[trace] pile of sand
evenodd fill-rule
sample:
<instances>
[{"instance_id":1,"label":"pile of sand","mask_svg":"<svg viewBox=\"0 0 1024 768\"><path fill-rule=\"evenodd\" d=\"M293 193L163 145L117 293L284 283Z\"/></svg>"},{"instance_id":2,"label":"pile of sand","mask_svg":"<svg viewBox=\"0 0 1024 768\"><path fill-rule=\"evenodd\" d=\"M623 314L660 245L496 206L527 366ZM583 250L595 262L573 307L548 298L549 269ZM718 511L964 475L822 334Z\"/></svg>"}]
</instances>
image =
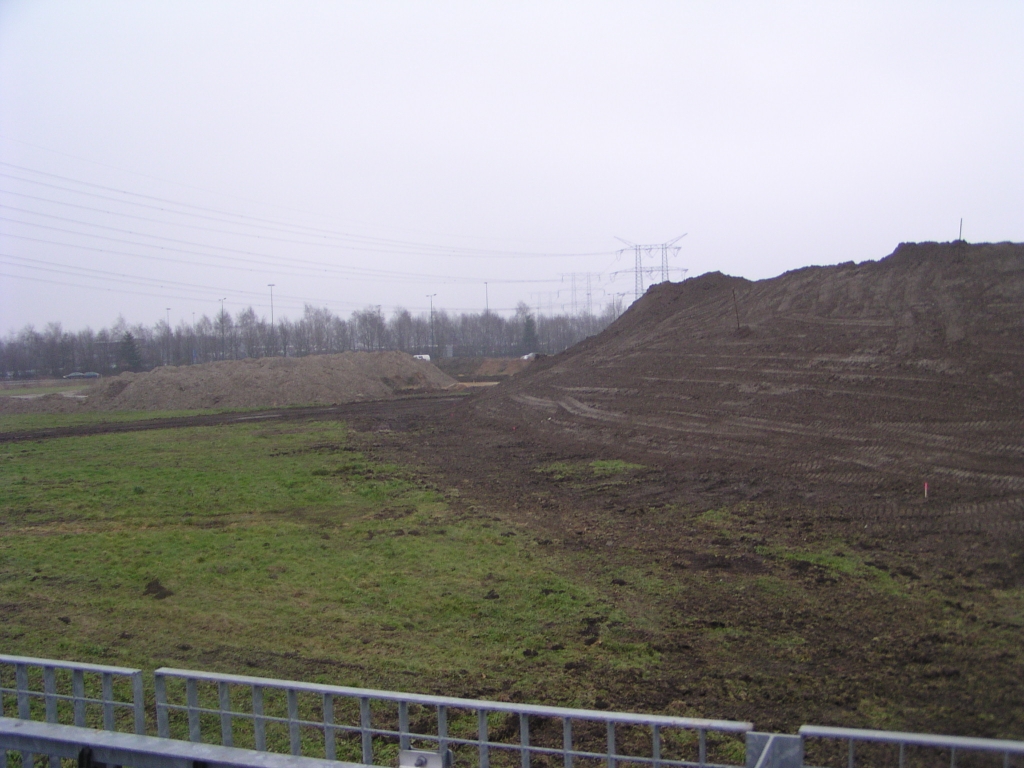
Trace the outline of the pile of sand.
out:
<instances>
[{"instance_id":1,"label":"pile of sand","mask_svg":"<svg viewBox=\"0 0 1024 768\"><path fill-rule=\"evenodd\" d=\"M327 404L384 399L415 391L445 390L458 384L430 363L400 352L347 352L342 354L296 358L267 358L224 361L192 366L158 368L146 373L126 373L103 381L86 391L87 398L77 401L58 395L29 400L0 398L0 408L5 412L63 412L83 410L179 410L209 408L240 408Z\"/></svg>"}]
</instances>

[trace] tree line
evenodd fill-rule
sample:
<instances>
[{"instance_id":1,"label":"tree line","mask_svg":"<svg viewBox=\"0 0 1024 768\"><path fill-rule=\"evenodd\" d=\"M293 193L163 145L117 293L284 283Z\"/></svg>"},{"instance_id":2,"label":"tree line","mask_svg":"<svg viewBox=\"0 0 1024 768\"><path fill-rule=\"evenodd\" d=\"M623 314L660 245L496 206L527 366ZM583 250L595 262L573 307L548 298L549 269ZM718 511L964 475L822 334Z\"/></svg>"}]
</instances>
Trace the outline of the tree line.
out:
<instances>
[{"instance_id":1,"label":"tree line","mask_svg":"<svg viewBox=\"0 0 1024 768\"><path fill-rule=\"evenodd\" d=\"M440 310L415 316L400 307L387 318L376 305L354 312L346 320L327 309L306 304L302 317L296 320L284 319L272 325L250 306L233 315L223 310L212 318L205 315L190 325L183 321L173 328L164 319L151 326L129 324L121 317L109 329L66 331L59 322L51 322L41 331L29 326L0 340L0 377L8 379L61 376L77 371L109 375L128 370L148 370L161 365L191 365L219 360L275 356L299 356L337 353L353 350L377 351L396 350L435 357L508 357L534 353L555 354L602 330L621 314L622 303L611 304L599 315L588 314L536 315L522 302L512 317L505 317L489 312L455 314Z\"/></svg>"}]
</instances>

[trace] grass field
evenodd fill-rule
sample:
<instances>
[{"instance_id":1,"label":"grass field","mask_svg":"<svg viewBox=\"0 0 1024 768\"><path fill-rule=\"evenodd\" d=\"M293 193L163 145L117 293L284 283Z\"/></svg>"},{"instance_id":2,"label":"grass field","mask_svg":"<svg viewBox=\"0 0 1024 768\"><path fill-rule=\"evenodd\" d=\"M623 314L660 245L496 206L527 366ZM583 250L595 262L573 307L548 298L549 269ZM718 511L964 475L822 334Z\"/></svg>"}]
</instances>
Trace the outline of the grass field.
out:
<instances>
[{"instance_id":1,"label":"grass field","mask_svg":"<svg viewBox=\"0 0 1024 768\"><path fill-rule=\"evenodd\" d=\"M500 678L515 693L548 690L553 697L593 705L594 685L580 684L578 695L549 688L573 660L641 673L657 656L648 646L616 637L615 622L625 618L583 582L573 580L571 563L556 559L502 520L453 510L443 489L433 488L401 468L368 461L342 422L250 424L77 437L6 445L0 451L3 492L0 513L0 601L7 615L0 629L0 644L7 653L153 668L166 665L358 685L424 690L458 680L460 693L489 688ZM597 612L614 627L597 644L578 630Z\"/></svg>"}]
</instances>

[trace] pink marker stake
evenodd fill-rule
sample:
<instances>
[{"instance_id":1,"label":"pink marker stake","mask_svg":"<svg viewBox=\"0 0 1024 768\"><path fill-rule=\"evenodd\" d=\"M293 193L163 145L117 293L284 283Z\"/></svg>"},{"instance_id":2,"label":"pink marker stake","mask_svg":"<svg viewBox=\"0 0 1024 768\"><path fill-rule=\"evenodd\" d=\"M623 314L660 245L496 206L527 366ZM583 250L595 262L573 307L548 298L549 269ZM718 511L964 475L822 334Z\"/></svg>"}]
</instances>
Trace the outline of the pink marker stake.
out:
<instances>
[{"instance_id":1,"label":"pink marker stake","mask_svg":"<svg viewBox=\"0 0 1024 768\"><path fill-rule=\"evenodd\" d=\"M928 484L926 481L924 484L924 498L927 499L928 497Z\"/></svg>"}]
</instances>

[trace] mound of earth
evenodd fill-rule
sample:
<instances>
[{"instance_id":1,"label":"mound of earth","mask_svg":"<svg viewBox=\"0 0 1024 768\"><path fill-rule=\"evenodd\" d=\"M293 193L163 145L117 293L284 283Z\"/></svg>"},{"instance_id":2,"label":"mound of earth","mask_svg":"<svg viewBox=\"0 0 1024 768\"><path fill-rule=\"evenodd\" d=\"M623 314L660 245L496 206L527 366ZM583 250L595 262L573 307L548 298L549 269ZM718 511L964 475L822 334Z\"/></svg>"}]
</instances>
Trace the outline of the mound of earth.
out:
<instances>
[{"instance_id":1,"label":"mound of earth","mask_svg":"<svg viewBox=\"0 0 1024 768\"><path fill-rule=\"evenodd\" d=\"M18 396L9 391L0 395L0 414L47 413L75 413L86 409L86 398L56 393L31 397Z\"/></svg>"},{"instance_id":2,"label":"mound of earth","mask_svg":"<svg viewBox=\"0 0 1024 768\"><path fill-rule=\"evenodd\" d=\"M344 403L360 400L385 399L413 391L443 390L455 386L456 382L431 364L400 352L347 352L342 354L291 358L278 357L216 362L193 366L163 367L144 373L125 373L103 381L87 391L88 397L79 402L57 395L33 400L15 400L10 398L1 406L5 412L20 412L92 410L179 410L209 408L245 408Z\"/></svg>"},{"instance_id":3,"label":"mound of earth","mask_svg":"<svg viewBox=\"0 0 1024 768\"><path fill-rule=\"evenodd\" d=\"M736 500L774 496L857 509L862 524L899 517L909 526L940 533L971 528L1024 534L1024 315L1024 244L976 244L903 244L882 261L800 269L758 283L714 273L682 282L657 284L606 331L561 354L542 361L479 398L475 407L482 417L563 445L583 445L631 460L672 467L697 499L726 496ZM928 514L913 506L924 503L924 483L929 483Z\"/></svg>"}]
</instances>

